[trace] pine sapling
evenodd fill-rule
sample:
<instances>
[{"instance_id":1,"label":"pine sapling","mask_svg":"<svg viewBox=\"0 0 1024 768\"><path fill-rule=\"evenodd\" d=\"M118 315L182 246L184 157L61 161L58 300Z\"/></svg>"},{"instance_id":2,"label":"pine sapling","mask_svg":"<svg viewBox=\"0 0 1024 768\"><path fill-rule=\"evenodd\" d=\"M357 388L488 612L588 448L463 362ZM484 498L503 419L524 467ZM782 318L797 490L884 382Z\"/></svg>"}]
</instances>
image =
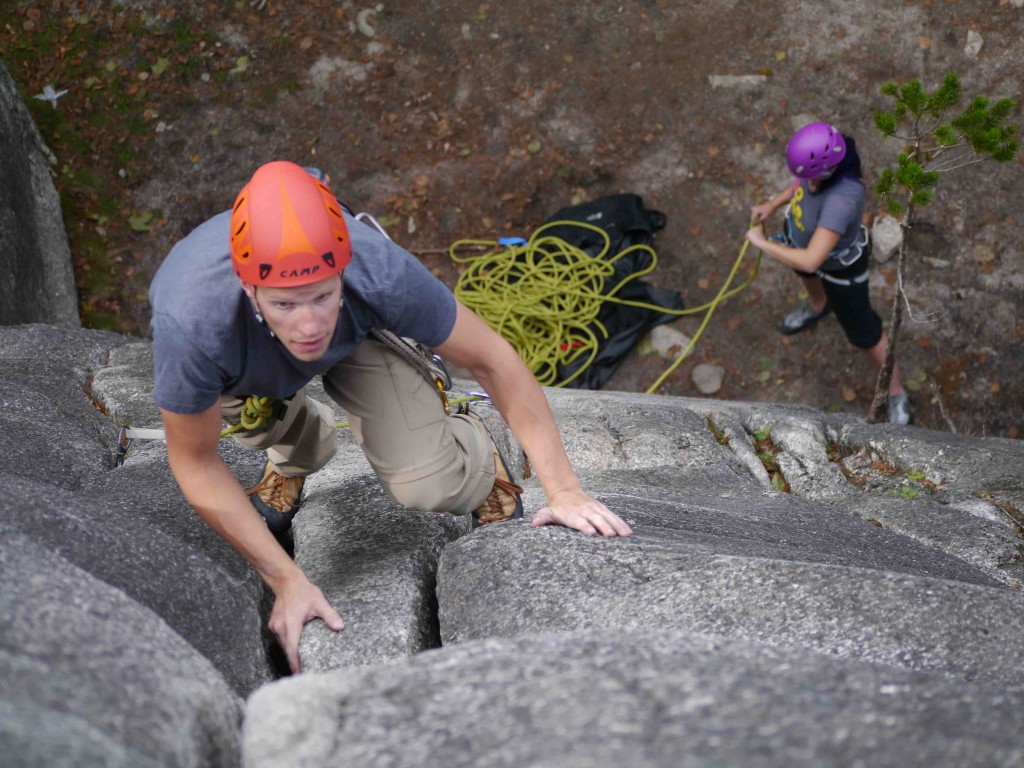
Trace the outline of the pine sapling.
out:
<instances>
[{"instance_id":1,"label":"pine sapling","mask_svg":"<svg viewBox=\"0 0 1024 768\"><path fill-rule=\"evenodd\" d=\"M888 391L895 362L895 353L902 317L909 235L918 211L933 201L936 186L944 175L969 165L988 159L1001 163L1011 162L1017 155L1021 143L1015 138L1016 126L1005 124L1015 107L1014 101L1005 97L992 102L985 96L975 97L966 108L959 111L962 95L960 79L955 73L948 73L939 87L928 93L916 78L902 85L889 81L882 86L881 93L892 100L892 110L873 110L874 123L885 139L896 139L904 145L895 163L882 171L873 190L899 220L901 234L898 248L897 277L889 328L887 354L878 376L873 399L868 416L869 422L877 422L888 397Z\"/></svg>"}]
</instances>

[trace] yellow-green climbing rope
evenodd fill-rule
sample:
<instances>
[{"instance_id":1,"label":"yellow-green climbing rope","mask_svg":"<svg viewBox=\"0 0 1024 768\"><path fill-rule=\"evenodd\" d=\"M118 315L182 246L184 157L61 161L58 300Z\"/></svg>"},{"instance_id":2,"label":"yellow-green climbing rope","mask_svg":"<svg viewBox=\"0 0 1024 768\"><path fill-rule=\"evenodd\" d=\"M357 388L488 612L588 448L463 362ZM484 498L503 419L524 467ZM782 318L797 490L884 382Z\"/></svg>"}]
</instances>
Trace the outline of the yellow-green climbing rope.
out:
<instances>
[{"instance_id":1,"label":"yellow-green climbing rope","mask_svg":"<svg viewBox=\"0 0 1024 768\"><path fill-rule=\"evenodd\" d=\"M750 244L746 240L725 284L713 300L693 309L674 310L644 302L622 299L616 295L624 285L655 270L657 255L652 247L638 243L606 259L611 240L603 229L583 222L555 221L538 228L525 245L505 248L496 241L463 239L453 243L448 254L453 261L468 265L456 284L455 295L514 346L541 385L561 387L570 383L590 365L598 353L601 338L609 335L597 318L604 301L680 316L707 311L704 320L689 345L646 392L653 393L692 350L719 303L745 289L756 276L760 261L760 251L750 276L742 285L729 289ZM561 239L544 234L556 226L575 226L590 230L603 237L604 247L595 257ZM614 265L620 258L639 250L649 255L649 264L609 287L606 282L614 276ZM587 360L568 378L556 382L559 367L570 365L585 355ZM461 255L460 251L481 247L489 250L481 254Z\"/></svg>"},{"instance_id":2,"label":"yellow-green climbing rope","mask_svg":"<svg viewBox=\"0 0 1024 768\"><path fill-rule=\"evenodd\" d=\"M227 428L221 432L221 437L227 437L240 430L253 431L265 428L267 420L272 414L277 398L251 395L247 397L239 414L239 422Z\"/></svg>"}]
</instances>

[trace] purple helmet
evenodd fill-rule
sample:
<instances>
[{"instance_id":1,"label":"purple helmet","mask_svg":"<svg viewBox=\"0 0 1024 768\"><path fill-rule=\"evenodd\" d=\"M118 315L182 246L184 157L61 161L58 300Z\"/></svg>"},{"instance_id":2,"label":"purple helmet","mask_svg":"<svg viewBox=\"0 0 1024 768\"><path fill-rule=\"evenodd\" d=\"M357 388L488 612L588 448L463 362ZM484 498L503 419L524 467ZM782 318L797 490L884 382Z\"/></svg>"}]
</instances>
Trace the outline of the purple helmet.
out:
<instances>
[{"instance_id":1,"label":"purple helmet","mask_svg":"<svg viewBox=\"0 0 1024 768\"><path fill-rule=\"evenodd\" d=\"M818 122L809 124L799 129L789 141L786 150L786 156L789 169L794 176L800 179L809 180L817 178L834 169L846 155L846 143L840 131L828 123Z\"/></svg>"}]
</instances>

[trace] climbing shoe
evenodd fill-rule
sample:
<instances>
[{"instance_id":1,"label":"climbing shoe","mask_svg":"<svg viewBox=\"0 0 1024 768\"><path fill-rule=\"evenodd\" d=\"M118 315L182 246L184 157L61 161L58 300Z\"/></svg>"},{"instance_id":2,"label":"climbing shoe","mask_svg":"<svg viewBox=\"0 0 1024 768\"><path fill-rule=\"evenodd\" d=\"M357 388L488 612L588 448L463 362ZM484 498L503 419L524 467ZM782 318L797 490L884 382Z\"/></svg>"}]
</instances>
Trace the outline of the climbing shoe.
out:
<instances>
[{"instance_id":1,"label":"climbing shoe","mask_svg":"<svg viewBox=\"0 0 1024 768\"><path fill-rule=\"evenodd\" d=\"M907 425L910 421L910 400L907 393L901 393L888 396L888 420L890 424Z\"/></svg>"},{"instance_id":2,"label":"climbing shoe","mask_svg":"<svg viewBox=\"0 0 1024 768\"><path fill-rule=\"evenodd\" d=\"M819 313L812 309L808 302L803 302L798 308L785 317L782 328L782 332L787 335L791 335L812 327L816 323L831 312L830 306L826 303Z\"/></svg>"},{"instance_id":3,"label":"climbing shoe","mask_svg":"<svg viewBox=\"0 0 1024 768\"><path fill-rule=\"evenodd\" d=\"M477 527L496 522L512 519L522 518L524 509L521 498L524 489L511 481L511 474L502 456L492 440L493 453L495 466L495 480L491 491L480 506L473 513L473 526Z\"/></svg>"},{"instance_id":4,"label":"climbing shoe","mask_svg":"<svg viewBox=\"0 0 1024 768\"><path fill-rule=\"evenodd\" d=\"M473 528L492 523L512 519L522 518L524 510L521 498L524 489L513 482L511 473L493 438L484 424L484 428L490 440L495 468L495 480L492 489L488 495L472 514ZM456 413L483 423L481 416L470 409L468 401L457 405Z\"/></svg>"},{"instance_id":5,"label":"climbing shoe","mask_svg":"<svg viewBox=\"0 0 1024 768\"><path fill-rule=\"evenodd\" d=\"M251 502L264 519L271 532L278 536L288 531L292 524L292 519L301 506L300 499L305 477L288 477L278 474L274 469L272 464L268 462L262 479L258 485L247 492Z\"/></svg>"}]
</instances>

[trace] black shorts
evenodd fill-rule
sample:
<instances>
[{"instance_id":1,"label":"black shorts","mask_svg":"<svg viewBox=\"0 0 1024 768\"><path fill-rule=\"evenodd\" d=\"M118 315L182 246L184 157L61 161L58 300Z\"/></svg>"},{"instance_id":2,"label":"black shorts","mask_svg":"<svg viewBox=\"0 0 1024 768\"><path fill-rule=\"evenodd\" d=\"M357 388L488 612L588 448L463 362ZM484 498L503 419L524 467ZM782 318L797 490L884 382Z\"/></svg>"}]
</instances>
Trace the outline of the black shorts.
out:
<instances>
[{"instance_id":1,"label":"black shorts","mask_svg":"<svg viewBox=\"0 0 1024 768\"><path fill-rule=\"evenodd\" d=\"M801 277L820 277L830 306L837 318L849 342L859 349L871 349L881 340L883 331L881 318L873 309L870 302L868 279L871 247L870 240L858 259L847 267L819 272L807 272L793 269ZM832 280L848 283L844 285Z\"/></svg>"}]
</instances>

